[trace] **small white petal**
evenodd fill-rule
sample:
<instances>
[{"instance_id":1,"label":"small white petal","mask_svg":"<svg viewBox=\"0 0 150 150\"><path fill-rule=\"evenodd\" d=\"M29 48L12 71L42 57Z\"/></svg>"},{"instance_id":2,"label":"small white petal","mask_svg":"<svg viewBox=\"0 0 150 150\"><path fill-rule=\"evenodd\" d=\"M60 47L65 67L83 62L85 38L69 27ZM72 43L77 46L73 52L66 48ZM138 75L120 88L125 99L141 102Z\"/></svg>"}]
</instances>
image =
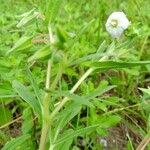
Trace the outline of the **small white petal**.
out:
<instances>
[{"instance_id":1,"label":"small white petal","mask_svg":"<svg viewBox=\"0 0 150 150\"><path fill-rule=\"evenodd\" d=\"M121 36L123 34L124 30L122 27L112 28L114 27L108 26L106 30L107 30L107 31L113 38L117 38Z\"/></svg>"},{"instance_id":2,"label":"small white petal","mask_svg":"<svg viewBox=\"0 0 150 150\"><path fill-rule=\"evenodd\" d=\"M126 16L123 12L115 12L111 14L108 19L105 26L106 26L106 29L109 34L113 37L116 38L120 37L123 33L125 29L127 29L130 24L130 23Z\"/></svg>"}]
</instances>

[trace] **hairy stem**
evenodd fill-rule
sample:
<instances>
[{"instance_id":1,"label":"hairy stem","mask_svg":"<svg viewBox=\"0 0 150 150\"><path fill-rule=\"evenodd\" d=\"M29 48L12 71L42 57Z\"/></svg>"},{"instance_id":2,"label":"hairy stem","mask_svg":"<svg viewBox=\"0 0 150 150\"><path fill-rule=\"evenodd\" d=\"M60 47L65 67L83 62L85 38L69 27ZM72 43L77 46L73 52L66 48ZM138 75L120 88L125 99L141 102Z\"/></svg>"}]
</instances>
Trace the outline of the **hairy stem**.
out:
<instances>
[{"instance_id":1,"label":"hairy stem","mask_svg":"<svg viewBox=\"0 0 150 150\"><path fill-rule=\"evenodd\" d=\"M39 150L45 150L46 141L48 133L49 127L50 126L49 123L45 122L44 124L43 122L42 132L40 142Z\"/></svg>"},{"instance_id":2,"label":"hairy stem","mask_svg":"<svg viewBox=\"0 0 150 150\"><path fill-rule=\"evenodd\" d=\"M47 72L46 81L45 88L48 89L50 88L50 78L51 70L52 60L50 58L48 61Z\"/></svg>"},{"instance_id":3,"label":"hairy stem","mask_svg":"<svg viewBox=\"0 0 150 150\"><path fill-rule=\"evenodd\" d=\"M47 135L48 137L49 129L51 124L49 114L49 104L50 94L46 92L43 100L42 116L43 121L42 119L42 128L40 141L39 150L45 150ZM51 75L52 59L54 58L52 58L48 60L47 70L46 79L45 87L48 91L50 88L50 79ZM54 41L52 33L51 27L49 24L48 29L49 33L49 37L50 43L54 43ZM52 55L53 57L53 54Z\"/></svg>"},{"instance_id":4,"label":"hairy stem","mask_svg":"<svg viewBox=\"0 0 150 150\"><path fill-rule=\"evenodd\" d=\"M45 148L47 136L49 132L50 125L49 112L49 97L50 99L49 93L46 93L43 101L42 117L43 120L42 121L42 128L40 142L39 150L45 150Z\"/></svg>"}]
</instances>

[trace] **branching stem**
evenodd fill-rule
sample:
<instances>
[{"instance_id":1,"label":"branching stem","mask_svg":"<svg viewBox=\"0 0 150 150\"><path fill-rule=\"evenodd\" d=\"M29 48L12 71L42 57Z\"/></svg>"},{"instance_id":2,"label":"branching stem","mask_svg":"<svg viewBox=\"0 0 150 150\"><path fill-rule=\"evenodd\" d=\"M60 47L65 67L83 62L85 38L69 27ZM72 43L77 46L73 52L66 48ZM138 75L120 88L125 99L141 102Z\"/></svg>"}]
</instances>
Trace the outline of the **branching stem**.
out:
<instances>
[{"instance_id":1,"label":"branching stem","mask_svg":"<svg viewBox=\"0 0 150 150\"><path fill-rule=\"evenodd\" d=\"M84 80L95 70L95 67L91 67L93 68L89 68L85 73L84 75L83 73L83 75L72 88L70 91L70 93L74 93ZM50 117L52 121L53 117L55 117L55 116L60 110L69 99L68 97L64 97L66 98L62 98L64 99L59 103L51 114ZM98 61L106 60L107 58L107 56L105 56L103 57Z\"/></svg>"}]
</instances>

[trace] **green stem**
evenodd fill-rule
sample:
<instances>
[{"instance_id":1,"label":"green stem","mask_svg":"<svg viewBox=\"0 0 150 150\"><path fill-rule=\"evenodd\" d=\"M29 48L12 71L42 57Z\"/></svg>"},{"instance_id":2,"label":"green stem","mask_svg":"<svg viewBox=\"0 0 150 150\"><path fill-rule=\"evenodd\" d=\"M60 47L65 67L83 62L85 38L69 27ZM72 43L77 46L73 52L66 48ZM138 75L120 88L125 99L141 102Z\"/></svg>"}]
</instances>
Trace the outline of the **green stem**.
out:
<instances>
[{"instance_id":1,"label":"green stem","mask_svg":"<svg viewBox=\"0 0 150 150\"><path fill-rule=\"evenodd\" d=\"M39 150L45 150L45 147L46 143L45 145L47 137L50 125L48 122L44 122L46 123L43 123L42 132L40 142Z\"/></svg>"},{"instance_id":2,"label":"green stem","mask_svg":"<svg viewBox=\"0 0 150 150\"><path fill-rule=\"evenodd\" d=\"M92 70L93 72L95 68L91 67L93 68L89 68L85 73L78 81L73 87L70 91L70 93L74 93L80 85L92 72ZM52 121L53 117L58 113L56 112L60 112L59 111L69 99L68 97L65 97L54 110L51 114L50 117Z\"/></svg>"},{"instance_id":3,"label":"green stem","mask_svg":"<svg viewBox=\"0 0 150 150\"><path fill-rule=\"evenodd\" d=\"M45 150L45 148L47 136L49 132L50 125L49 112L49 96L50 98L49 93L46 93L44 97L43 104L43 108L42 113L43 121L41 134L40 143L39 150Z\"/></svg>"},{"instance_id":4,"label":"green stem","mask_svg":"<svg viewBox=\"0 0 150 150\"><path fill-rule=\"evenodd\" d=\"M50 76L51 72L52 60L50 58L48 61L47 73L46 80L45 88L48 90L50 87Z\"/></svg>"},{"instance_id":5,"label":"green stem","mask_svg":"<svg viewBox=\"0 0 150 150\"><path fill-rule=\"evenodd\" d=\"M45 150L47 135L48 137L49 130L51 125L51 121L49 115L49 103L50 93L45 93L45 95L43 101L42 116L43 121L40 141L39 150ZM49 59L51 60L48 60L47 70L46 81L45 87L48 91L50 88L50 82L51 70L52 62L53 58ZM51 27L49 24L48 28L49 34L50 43L54 43L54 41L52 33Z\"/></svg>"},{"instance_id":6,"label":"green stem","mask_svg":"<svg viewBox=\"0 0 150 150\"><path fill-rule=\"evenodd\" d=\"M83 81L95 70L95 67L91 67L93 68L89 68L85 73L77 82L72 88L70 91L70 93L74 93ZM62 98L64 99L59 103L51 114L50 117L51 121L53 118L54 116L55 118L55 116L60 110L69 99L68 97L64 97L66 98ZM103 57L98 61L106 60L107 58L107 56L105 56Z\"/></svg>"},{"instance_id":7,"label":"green stem","mask_svg":"<svg viewBox=\"0 0 150 150\"><path fill-rule=\"evenodd\" d=\"M49 150L53 150L54 149L54 145L50 145Z\"/></svg>"}]
</instances>

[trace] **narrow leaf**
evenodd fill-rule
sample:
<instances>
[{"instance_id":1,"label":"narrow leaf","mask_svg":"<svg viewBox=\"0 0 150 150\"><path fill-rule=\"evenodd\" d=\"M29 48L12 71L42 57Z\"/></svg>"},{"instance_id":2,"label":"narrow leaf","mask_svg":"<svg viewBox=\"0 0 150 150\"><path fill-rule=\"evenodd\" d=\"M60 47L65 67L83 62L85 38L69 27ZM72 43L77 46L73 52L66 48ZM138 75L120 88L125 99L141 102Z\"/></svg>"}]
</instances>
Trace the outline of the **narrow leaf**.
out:
<instances>
[{"instance_id":1,"label":"narrow leaf","mask_svg":"<svg viewBox=\"0 0 150 150\"><path fill-rule=\"evenodd\" d=\"M12 85L15 90L23 100L24 100L31 106L29 107L33 107L32 108L36 114L36 115L41 116L41 108L39 103L35 98L31 92L23 85L19 82L15 80L14 80L12 84Z\"/></svg>"},{"instance_id":2,"label":"narrow leaf","mask_svg":"<svg viewBox=\"0 0 150 150\"><path fill-rule=\"evenodd\" d=\"M91 107L94 107L94 105L87 99L82 96L80 96L76 94L71 93L68 91L61 91L58 93L56 93L60 96L62 96L70 98L70 99L75 100L73 101L79 104L84 105Z\"/></svg>"},{"instance_id":3,"label":"narrow leaf","mask_svg":"<svg viewBox=\"0 0 150 150\"><path fill-rule=\"evenodd\" d=\"M29 57L28 62L33 62L31 61L42 59L50 55L51 54L51 50L49 45L46 45L46 46L36 51L33 55Z\"/></svg>"},{"instance_id":4,"label":"narrow leaf","mask_svg":"<svg viewBox=\"0 0 150 150\"><path fill-rule=\"evenodd\" d=\"M30 135L23 135L15 139L13 139L7 143L6 144L2 149L3 150L14 150L18 149L19 146L21 148L23 144L24 146L24 143L28 142L26 141L30 139Z\"/></svg>"},{"instance_id":5,"label":"narrow leaf","mask_svg":"<svg viewBox=\"0 0 150 150\"><path fill-rule=\"evenodd\" d=\"M92 66L96 67L98 69L114 69L123 68L127 68L141 66L150 64L150 61L144 61L130 62L116 61L100 61L102 62L98 62L92 63Z\"/></svg>"},{"instance_id":6,"label":"narrow leaf","mask_svg":"<svg viewBox=\"0 0 150 150\"><path fill-rule=\"evenodd\" d=\"M31 83L34 90L34 92L36 96L38 101L42 108L42 101L40 93L40 91L36 82L35 81L29 68L27 66L27 75Z\"/></svg>"},{"instance_id":7,"label":"narrow leaf","mask_svg":"<svg viewBox=\"0 0 150 150\"><path fill-rule=\"evenodd\" d=\"M99 87L94 91L90 93L90 94L85 97L87 99L92 99L103 94L108 91L114 88L115 87L117 86L108 86L106 82L104 81L102 82L101 82Z\"/></svg>"},{"instance_id":8,"label":"narrow leaf","mask_svg":"<svg viewBox=\"0 0 150 150\"><path fill-rule=\"evenodd\" d=\"M143 88L139 88L141 91L149 95L150 97L150 88L147 89Z\"/></svg>"},{"instance_id":9,"label":"narrow leaf","mask_svg":"<svg viewBox=\"0 0 150 150\"><path fill-rule=\"evenodd\" d=\"M96 128L100 125L96 124L98 125L94 125L87 127L79 129L71 133L64 135L65 136L61 135L63 136L54 143L55 145L56 143L56 145L66 141L72 138L76 137L80 135L84 135L85 134L96 130Z\"/></svg>"},{"instance_id":10,"label":"narrow leaf","mask_svg":"<svg viewBox=\"0 0 150 150\"><path fill-rule=\"evenodd\" d=\"M29 48L32 44L32 40L31 42L32 37L31 37L24 36L20 38L15 44L12 48L13 49L10 49L7 53L7 55L13 52L14 51L18 51L23 50Z\"/></svg>"},{"instance_id":11,"label":"narrow leaf","mask_svg":"<svg viewBox=\"0 0 150 150\"><path fill-rule=\"evenodd\" d=\"M33 118L33 114L31 108L27 107L29 108L27 108L23 111L22 120L23 120L22 123L22 133L24 134L28 134L32 135L33 133L33 129L34 131L33 126L34 123Z\"/></svg>"}]
</instances>

